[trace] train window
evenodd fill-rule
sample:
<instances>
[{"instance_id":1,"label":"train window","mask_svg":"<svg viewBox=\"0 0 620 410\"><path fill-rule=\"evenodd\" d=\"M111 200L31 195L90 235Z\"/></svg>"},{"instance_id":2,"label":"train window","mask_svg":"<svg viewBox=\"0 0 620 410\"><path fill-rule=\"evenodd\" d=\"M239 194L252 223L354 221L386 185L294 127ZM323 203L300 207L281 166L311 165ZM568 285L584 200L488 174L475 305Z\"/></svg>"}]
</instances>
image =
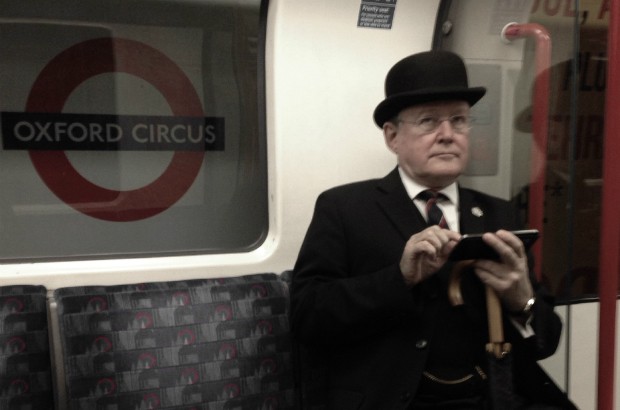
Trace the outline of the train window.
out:
<instances>
[{"instance_id":1,"label":"train window","mask_svg":"<svg viewBox=\"0 0 620 410\"><path fill-rule=\"evenodd\" d=\"M250 251L262 243L268 229L267 170L264 101L264 34L266 7L261 0L114 0L61 0L53 2L20 0L3 2L0 19L0 99L2 147L0 159L0 261L54 260L197 253L233 253Z\"/></svg>"},{"instance_id":2,"label":"train window","mask_svg":"<svg viewBox=\"0 0 620 410\"><path fill-rule=\"evenodd\" d=\"M455 51L464 56L473 78L490 90L486 100L474 107L475 115L482 119L474 133L475 159L466 179L469 185L516 202L522 212L524 222L530 227L539 228L543 233L537 260L539 277L562 304L597 297L601 209L604 111L607 60L606 53L610 9L608 1L598 0L589 2L557 1L514 1L473 3L460 1L444 2L437 24L434 46ZM488 24L474 25L467 23L486 13L489 17ZM513 37L502 37L502 30ZM477 164L477 160L486 165L483 169Z\"/></svg>"}]
</instances>

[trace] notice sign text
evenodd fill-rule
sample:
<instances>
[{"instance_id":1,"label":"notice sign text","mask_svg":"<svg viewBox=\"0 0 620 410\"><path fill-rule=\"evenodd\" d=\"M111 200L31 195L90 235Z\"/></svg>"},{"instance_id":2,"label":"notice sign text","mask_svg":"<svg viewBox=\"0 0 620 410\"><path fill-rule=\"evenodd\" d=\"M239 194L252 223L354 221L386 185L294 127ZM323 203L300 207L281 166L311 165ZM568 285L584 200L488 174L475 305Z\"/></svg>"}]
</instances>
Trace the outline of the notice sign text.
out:
<instances>
[{"instance_id":1,"label":"notice sign text","mask_svg":"<svg viewBox=\"0 0 620 410\"><path fill-rule=\"evenodd\" d=\"M372 1L368 0L362 0L358 20L358 27L385 29L391 29L396 5L396 0L376 0Z\"/></svg>"}]
</instances>

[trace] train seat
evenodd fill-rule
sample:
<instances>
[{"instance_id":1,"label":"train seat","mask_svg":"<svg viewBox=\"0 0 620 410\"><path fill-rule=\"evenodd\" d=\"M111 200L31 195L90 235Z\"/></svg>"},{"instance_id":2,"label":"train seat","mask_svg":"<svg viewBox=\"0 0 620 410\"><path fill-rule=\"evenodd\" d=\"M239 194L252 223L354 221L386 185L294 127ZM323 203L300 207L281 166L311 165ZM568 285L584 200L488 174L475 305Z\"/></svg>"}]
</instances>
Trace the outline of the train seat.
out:
<instances>
[{"instance_id":1,"label":"train seat","mask_svg":"<svg viewBox=\"0 0 620 410\"><path fill-rule=\"evenodd\" d=\"M42 286L23 285L0 286L0 408L13 410L32 409L53 409L54 398L51 369L46 300L47 294L46 288Z\"/></svg>"},{"instance_id":2,"label":"train seat","mask_svg":"<svg viewBox=\"0 0 620 410\"><path fill-rule=\"evenodd\" d=\"M277 274L266 273L234 277L110 286L89 286L60 288L53 292L54 315L59 333L52 338L58 345L53 349L60 352L56 365L61 371L57 373L58 407L70 409L123 409L127 408L196 409L295 409L297 401L293 372L292 346L288 321L288 285Z\"/></svg>"}]
</instances>

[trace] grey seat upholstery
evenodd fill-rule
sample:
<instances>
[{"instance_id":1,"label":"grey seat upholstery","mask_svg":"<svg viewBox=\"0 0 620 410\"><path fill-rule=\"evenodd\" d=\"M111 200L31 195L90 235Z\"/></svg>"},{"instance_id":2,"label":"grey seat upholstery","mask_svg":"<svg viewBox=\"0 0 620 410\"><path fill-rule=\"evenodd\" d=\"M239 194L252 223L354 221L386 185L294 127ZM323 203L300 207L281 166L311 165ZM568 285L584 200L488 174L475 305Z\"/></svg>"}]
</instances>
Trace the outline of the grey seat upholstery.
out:
<instances>
[{"instance_id":1,"label":"grey seat upholstery","mask_svg":"<svg viewBox=\"0 0 620 410\"><path fill-rule=\"evenodd\" d=\"M48 330L46 296L47 290L42 286L17 285L0 287L0 409L16 410L39 409L54 409L54 401L52 384Z\"/></svg>"},{"instance_id":2,"label":"grey seat upholstery","mask_svg":"<svg viewBox=\"0 0 620 410\"><path fill-rule=\"evenodd\" d=\"M292 351L288 322L288 285L274 273L215 279L162 282L116 286L97 286L62 288L54 292L64 368L64 380L58 385L65 390L63 406L69 409L126 409L130 408L187 409L295 409L297 400L293 382Z\"/></svg>"}]
</instances>

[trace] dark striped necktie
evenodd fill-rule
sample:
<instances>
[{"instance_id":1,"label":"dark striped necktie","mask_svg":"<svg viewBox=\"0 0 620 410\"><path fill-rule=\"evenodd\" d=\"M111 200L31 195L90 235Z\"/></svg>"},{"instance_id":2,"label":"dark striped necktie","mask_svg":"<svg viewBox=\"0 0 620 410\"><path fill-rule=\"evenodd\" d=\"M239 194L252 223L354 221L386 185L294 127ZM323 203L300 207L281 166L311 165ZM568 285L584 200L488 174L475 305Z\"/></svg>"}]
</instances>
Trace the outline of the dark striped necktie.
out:
<instances>
[{"instance_id":1,"label":"dark striped necktie","mask_svg":"<svg viewBox=\"0 0 620 410\"><path fill-rule=\"evenodd\" d=\"M437 203L440 199L446 198L444 195L436 191L430 190L426 190L421 192L416 197L425 201L426 201L426 208L427 221L429 226L438 225L442 228L447 229L448 227L446 220L442 212Z\"/></svg>"}]
</instances>

